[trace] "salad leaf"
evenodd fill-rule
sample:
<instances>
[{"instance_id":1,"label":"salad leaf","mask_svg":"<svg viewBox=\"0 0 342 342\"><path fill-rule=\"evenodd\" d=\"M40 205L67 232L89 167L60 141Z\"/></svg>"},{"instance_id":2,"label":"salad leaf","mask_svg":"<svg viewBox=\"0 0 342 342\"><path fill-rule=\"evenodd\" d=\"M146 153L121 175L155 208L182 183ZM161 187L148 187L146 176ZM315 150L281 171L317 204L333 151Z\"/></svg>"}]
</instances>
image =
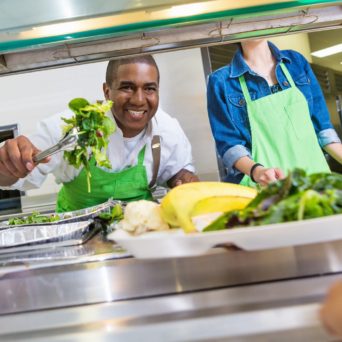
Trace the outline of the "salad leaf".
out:
<instances>
[{"instance_id":1,"label":"salad leaf","mask_svg":"<svg viewBox=\"0 0 342 342\"><path fill-rule=\"evenodd\" d=\"M118 203L112 208L110 213L101 213L99 214L99 218L107 222L107 223L111 223L114 221L118 221L122 220L124 215L123 212L122 206Z\"/></svg>"},{"instance_id":2,"label":"salad leaf","mask_svg":"<svg viewBox=\"0 0 342 342\"><path fill-rule=\"evenodd\" d=\"M83 98L75 98L69 102L69 108L75 112L89 105L89 102Z\"/></svg>"},{"instance_id":3,"label":"salad leaf","mask_svg":"<svg viewBox=\"0 0 342 342\"><path fill-rule=\"evenodd\" d=\"M88 192L91 192L91 186L90 181L91 175L89 162L92 157L94 157L97 165L102 167L111 168L111 164L107 157L106 152L109 141L109 136L115 132L116 127L113 121L105 115L111 108L114 102L110 101L99 103L98 102L91 104L85 99L81 98L75 98L69 102L69 107L75 114L70 118L61 118L66 123L63 127L64 134L66 134L74 128L77 128L78 132L78 141L76 147L71 151L64 151L64 157L68 162L68 163L76 168L84 167L86 171Z\"/></svg>"},{"instance_id":4,"label":"salad leaf","mask_svg":"<svg viewBox=\"0 0 342 342\"><path fill-rule=\"evenodd\" d=\"M342 213L342 175L335 173L319 173L308 175L301 169L295 169L283 180L271 184L262 190L249 204L245 209L237 211L233 211L225 213L218 218L203 230L208 231L227 229L245 226L254 226L277 223L300 220L325 216Z\"/></svg>"},{"instance_id":5,"label":"salad leaf","mask_svg":"<svg viewBox=\"0 0 342 342\"><path fill-rule=\"evenodd\" d=\"M18 217L10 218L8 222L9 225L17 225L28 224L45 223L58 221L61 217L57 214L46 215L42 215L38 212L33 212L32 214L26 217Z\"/></svg>"}]
</instances>

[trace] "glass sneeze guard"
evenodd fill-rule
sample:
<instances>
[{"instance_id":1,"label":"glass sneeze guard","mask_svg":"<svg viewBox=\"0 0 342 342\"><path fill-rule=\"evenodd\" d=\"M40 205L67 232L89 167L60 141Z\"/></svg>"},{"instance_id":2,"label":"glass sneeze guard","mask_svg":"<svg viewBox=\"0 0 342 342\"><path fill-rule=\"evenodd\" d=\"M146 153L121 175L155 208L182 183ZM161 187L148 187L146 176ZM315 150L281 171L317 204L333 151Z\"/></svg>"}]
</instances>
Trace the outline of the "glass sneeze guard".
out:
<instances>
[{"instance_id":1,"label":"glass sneeze guard","mask_svg":"<svg viewBox=\"0 0 342 342\"><path fill-rule=\"evenodd\" d=\"M125 0L111 2L105 1L96 2L89 0L28 0L24 2L17 0L3 0L0 5L0 49L3 53L44 47L72 42L79 42L118 36L123 36L135 32L156 30L204 22L208 22L231 17L255 17L268 12L277 13L300 7L315 6L338 3L342 3L342 1L312 0L291 1L287 0L272 1L268 0L246 0L242 1L210 0L203 1L159 0L133 0L129 1Z\"/></svg>"}]
</instances>

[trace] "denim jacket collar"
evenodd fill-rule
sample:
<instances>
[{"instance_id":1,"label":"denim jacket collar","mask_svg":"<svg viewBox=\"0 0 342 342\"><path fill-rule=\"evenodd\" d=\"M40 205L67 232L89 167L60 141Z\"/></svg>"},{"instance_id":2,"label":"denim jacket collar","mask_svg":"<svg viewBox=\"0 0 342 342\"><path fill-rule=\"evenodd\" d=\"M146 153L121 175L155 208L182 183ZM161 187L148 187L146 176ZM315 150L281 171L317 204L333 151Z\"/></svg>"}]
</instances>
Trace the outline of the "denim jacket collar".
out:
<instances>
[{"instance_id":1,"label":"denim jacket collar","mask_svg":"<svg viewBox=\"0 0 342 342\"><path fill-rule=\"evenodd\" d=\"M240 47L238 50L235 54L232 60L231 65L230 77L233 78L238 77L248 72L251 74L255 74L249 67L245 61L243 57L242 51ZM277 64L281 62L282 61L286 61L290 63L292 62L290 58L286 56L272 43L268 41L268 44L277 62Z\"/></svg>"}]
</instances>

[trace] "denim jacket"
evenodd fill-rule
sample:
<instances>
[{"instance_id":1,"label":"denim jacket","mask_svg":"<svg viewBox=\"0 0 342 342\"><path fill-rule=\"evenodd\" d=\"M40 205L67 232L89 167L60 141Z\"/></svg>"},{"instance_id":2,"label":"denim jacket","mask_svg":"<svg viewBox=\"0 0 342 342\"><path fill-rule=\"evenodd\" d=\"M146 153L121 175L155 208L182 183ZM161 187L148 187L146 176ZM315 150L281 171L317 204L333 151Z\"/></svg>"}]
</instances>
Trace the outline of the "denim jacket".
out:
<instances>
[{"instance_id":1,"label":"denim jacket","mask_svg":"<svg viewBox=\"0 0 342 342\"><path fill-rule=\"evenodd\" d=\"M217 70L209 76L207 91L207 99L209 119L218 152L227 171L226 181L237 183L241 181L243 174L233 167L236 161L242 157L247 156L251 157L251 135L246 105L239 81L239 76L244 75L252 100L272 94L271 89L265 79L251 70L244 59L240 48L234 56L231 63ZM341 142L331 123L329 113L319 84L307 60L298 52L291 50L279 50L273 43L267 42L277 62L275 71L280 90L291 87L280 66L282 61L289 71L296 85L304 95L307 100L311 117L318 140L321 147L333 142Z\"/></svg>"}]
</instances>

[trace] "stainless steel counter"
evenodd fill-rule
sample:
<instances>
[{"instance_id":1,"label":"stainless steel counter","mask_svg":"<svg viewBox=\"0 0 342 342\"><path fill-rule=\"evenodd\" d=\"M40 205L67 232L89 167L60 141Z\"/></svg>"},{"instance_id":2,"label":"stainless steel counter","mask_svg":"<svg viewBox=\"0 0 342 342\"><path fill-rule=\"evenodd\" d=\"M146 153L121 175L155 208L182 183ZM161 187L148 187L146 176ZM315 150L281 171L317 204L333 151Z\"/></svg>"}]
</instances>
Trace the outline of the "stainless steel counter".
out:
<instances>
[{"instance_id":1,"label":"stainless steel counter","mask_svg":"<svg viewBox=\"0 0 342 342\"><path fill-rule=\"evenodd\" d=\"M207 255L194 258L143 260L129 258L115 246L92 241L84 246L89 253L75 259L59 260L23 264L19 261L3 262L0 287L0 340L44 341L53 334L52 341L94 340L94 336L99 336L95 340L111 340L115 337L121 340L147 340L158 341L230 339L241 341L250 340L270 341L277 340L320 341L329 340L320 327L317 317L317 308L330 284L342 276L342 241L256 252L218 249Z\"/></svg>"},{"instance_id":2,"label":"stainless steel counter","mask_svg":"<svg viewBox=\"0 0 342 342\"><path fill-rule=\"evenodd\" d=\"M48 193L50 194L46 194L30 196L26 195L27 196L22 196L21 200L22 204L22 210L25 214L26 213L34 211L45 212L50 211L54 211L56 206L57 193Z\"/></svg>"},{"instance_id":3,"label":"stainless steel counter","mask_svg":"<svg viewBox=\"0 0 342 342\"><path fill-rule=\"evenodd\" d=\"M294 341L324 341L329 340L320 326L317 315L318 303L327 285L336 280L337 276L327 276L320 278L306 279L208 291L143 299L138 299L54 310L25 313L0 317L1 341L23 340L28 341L133 341L192 341L196 340L255 341L289 341L289 337Z\"/></svg>"}]
</instances>

